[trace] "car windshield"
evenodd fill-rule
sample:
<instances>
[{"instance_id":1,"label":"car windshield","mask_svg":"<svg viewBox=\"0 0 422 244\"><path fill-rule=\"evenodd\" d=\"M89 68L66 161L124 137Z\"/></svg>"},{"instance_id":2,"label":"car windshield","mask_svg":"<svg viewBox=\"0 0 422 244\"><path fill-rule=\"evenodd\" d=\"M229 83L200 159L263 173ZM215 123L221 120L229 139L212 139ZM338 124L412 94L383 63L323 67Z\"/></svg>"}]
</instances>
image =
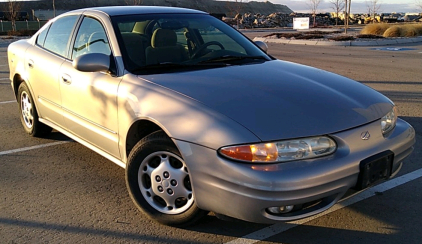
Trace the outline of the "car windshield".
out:
<instances>
[{"instance_id":1,"label":"car windshield","mask_svg":"<svg viewBox=\"0 0 422 244\"><path fill-rule=\"evenodd\" d=\"M189 69L200 69L236 65L243 65L252 63L268 61L272 59L240 33L216 18L205 14L141 14L143 15L116 16L112 18L116 32L126 69L132 73L139 74L171 72Z\"/></svg>"}]
</instances>

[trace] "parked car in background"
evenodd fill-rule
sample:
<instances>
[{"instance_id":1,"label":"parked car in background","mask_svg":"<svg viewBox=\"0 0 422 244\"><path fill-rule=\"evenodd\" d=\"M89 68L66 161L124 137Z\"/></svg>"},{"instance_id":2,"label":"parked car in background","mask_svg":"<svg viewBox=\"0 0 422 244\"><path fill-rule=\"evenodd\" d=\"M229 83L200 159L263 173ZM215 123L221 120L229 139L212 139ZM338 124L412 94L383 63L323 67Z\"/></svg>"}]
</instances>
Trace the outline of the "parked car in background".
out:
<instances>
[{"instance_id":1,"label":"parked car in background","mask_svg":"<svg viewBox=\"0 0 422 244\"><path fill-rule=\"evenodd\" d=\"M351 188L361 190L397 174L407 156L412 152L415 141L415 131L409 124L397 117L397 109L391 100L370 88L347 78L314 68L275 59L266 53L266 44L252 42L236 30L204 12L180 8L132 7L100 7L72 11L54 18L29 39L15 42L8 47L8 55L11 84L19 104L19 112L24 130L31 136L46 136L54 129L95 151L125 169L127 187L134 204L147 215L161 223L174 226L185 226L195 222L212 210L215 214L259 223L270 223L299 219L319 213L331 207Z\"/></svg>"}]
</instances>

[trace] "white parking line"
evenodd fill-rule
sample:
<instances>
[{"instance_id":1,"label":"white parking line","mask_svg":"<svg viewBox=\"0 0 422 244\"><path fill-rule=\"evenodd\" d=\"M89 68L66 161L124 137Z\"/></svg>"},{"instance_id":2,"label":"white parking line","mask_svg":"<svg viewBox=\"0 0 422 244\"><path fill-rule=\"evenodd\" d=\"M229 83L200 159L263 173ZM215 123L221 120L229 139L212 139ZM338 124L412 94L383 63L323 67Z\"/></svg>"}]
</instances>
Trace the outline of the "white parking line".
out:
<instances>
[{"instance_id":1,"label":"white parking line","mask_svg":"<svg viewBox=\"0 0 422 244\"><path fill-rule=\"evenodd\" d=\"M59 142L49 143L45 144L28 147L16 149L5 151L0 152L0 156L5 155L21 152L26 151L43 148L53 146L59 145L71 142L69 141L61 141Z\"/></svg>"},{"instance_id":2,"label":"white parking line","mask_svg":"<svg viewBox=\"0 0 422 244\"><path fill-rule=\"evenodd\" d=\"M0 102L0 104L2 104L15 103L16 101L17 100L14 100L10 101L6 101Z\"/></svg>"},{"instance_id":3,"label":"white parking line","mask_svg":"<svg viewBox=\"0 0 422 244\"><path fill-rule=\"evenodd\" d=\"M263 240L286 231L299 225L301 225L323 216L346 207L350 205L361 201L371 197L375 195L379 192L384 192L391 189L422 177L422 169L420 169L378 185L354 196L343 200L335 205L331 208L324 212L311 217L287 223L283 223L272 225L234 240L226 243L227 244L252 244Z\"/></svg>"}]
</instances>

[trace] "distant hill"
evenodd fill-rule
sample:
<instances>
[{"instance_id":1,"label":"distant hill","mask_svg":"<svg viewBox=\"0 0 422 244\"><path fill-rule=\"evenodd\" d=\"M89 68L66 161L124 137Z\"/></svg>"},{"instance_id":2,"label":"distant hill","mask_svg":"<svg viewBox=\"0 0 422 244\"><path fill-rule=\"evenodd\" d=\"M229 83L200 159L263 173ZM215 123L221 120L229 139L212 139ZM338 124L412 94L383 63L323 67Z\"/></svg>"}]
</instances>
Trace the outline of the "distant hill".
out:
<instances>
[{"instance_id":1,"label":"distant hill","mask_svg":"<svg viewBox=\"0 0 422 244\"><path fill-rule=\"evenodd\" d=\"M258 13L266 15L276 12L288 14L293 12L290 8L285 5L278 4L274 4L269 1L263 2L250 1L246 3L237 3L233 1L196 0L143 0L141 5L156 6L168 6L189 8L196 9L211 13L225 14L233 17L238 12L244 13L248 12L253 13ZM60 0L55 2L56 10L71 10L88 7L97 6L107 6L128 5L127 2L131 3L135 1L131 0L65 0L67 1ZM53 10L52 0L41 0L39 1L23 1L21 10L29 12L32 20L32 10ZM0 9L7 9L6 4L8 2L0 2Z\"/></svg>"}]
</instances>

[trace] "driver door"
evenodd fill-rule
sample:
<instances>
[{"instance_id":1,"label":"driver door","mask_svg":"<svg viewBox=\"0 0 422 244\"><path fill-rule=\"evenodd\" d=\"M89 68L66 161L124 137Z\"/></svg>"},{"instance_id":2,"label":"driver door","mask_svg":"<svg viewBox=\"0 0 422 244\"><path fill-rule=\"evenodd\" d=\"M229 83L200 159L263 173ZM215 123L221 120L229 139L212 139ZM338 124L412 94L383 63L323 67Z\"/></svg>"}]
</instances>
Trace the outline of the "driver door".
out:
<instances>
[{"instance_id":1,"label":"driver door","mask_svg":"<svg viewBox=\"0 0 422 244\"><path fill-rule=\"evenodd\" d=\"M114 76L107 72L82 72L75 69L72 65L72 60L81 55L89 53L102 53L108 55L113 59L106 32L99 20L89 17L84 17L77 34L73 45L71 59L64 62L60 70L61 94L64 120L67 128L80 138L115 157L120 158L118 146L117 94L118 87L122 78Z\"/></svg>"}]
</instances>

